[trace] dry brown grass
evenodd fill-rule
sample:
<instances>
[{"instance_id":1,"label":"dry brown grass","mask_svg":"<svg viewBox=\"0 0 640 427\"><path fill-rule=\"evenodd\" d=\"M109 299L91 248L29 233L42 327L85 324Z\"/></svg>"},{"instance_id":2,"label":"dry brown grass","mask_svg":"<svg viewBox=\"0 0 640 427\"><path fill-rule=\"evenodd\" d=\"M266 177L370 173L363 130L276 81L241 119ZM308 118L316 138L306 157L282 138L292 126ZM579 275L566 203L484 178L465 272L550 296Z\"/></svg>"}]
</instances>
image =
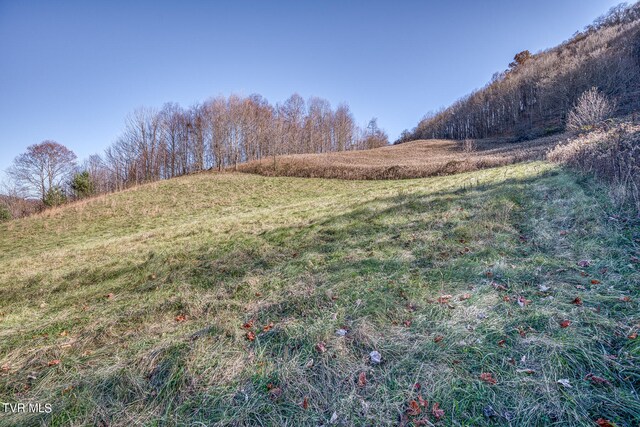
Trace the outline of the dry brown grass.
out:
<instances>
[{"instance_id":1,"label":"dry brown grass","mask_svg":"<svg viewBox=\"0 0 640 427\"><path fill-rule=\"evenodd\" d=\"M582 172L592 174L610 185L612 199L621 204L631 203L635 207L636 212L640 212L640 127L631 117L618 121L611 121L595 128L590 132L581 134L554 148L548 155L549 160L567 165Z\"/></svg>"},{"instance_id":2,"label":"dry brown grass","mask_svg":"<svg viewBox=\"0 0 640 427\"><path fill-rule=\"evenodd\" d=\"M269 176L284 176L373 180L380 179L402 179L454 174L544 158L547 151L566 138L564 134L517 143L496 139L474 140L476 149L472 152L465 151L461 141L445 140L419 140L397 145L367 150L317 154L290 155L277 157L275 164L273 158L246 163L238 166L238 171Z\"/></svg>"}]
</instances>

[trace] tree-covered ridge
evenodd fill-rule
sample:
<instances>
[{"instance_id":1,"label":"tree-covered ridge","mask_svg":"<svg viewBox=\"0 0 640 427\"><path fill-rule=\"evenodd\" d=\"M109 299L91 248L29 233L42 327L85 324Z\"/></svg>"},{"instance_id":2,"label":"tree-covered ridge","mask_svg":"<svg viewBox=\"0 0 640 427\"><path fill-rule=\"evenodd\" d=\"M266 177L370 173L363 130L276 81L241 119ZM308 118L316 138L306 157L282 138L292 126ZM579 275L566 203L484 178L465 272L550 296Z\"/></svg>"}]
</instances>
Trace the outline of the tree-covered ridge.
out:
<instances>
[{"instance_id":1,"label":"tree-covered ridge","mask_svg":"<svg viewBox=\"0 0 640 427\"><path fill-rule=\"evenodd\" d=\"M460 139L503 136L526 139L564 130L567 115L581 95L594 86L615 102L618 116L640 108L640 3L629 6L621 4L564 43L554 48L535 54L525 51L518 53L506 71L495 74L491 82L484 87L460 99L450 106L436 113L427 115L411 132L404 131L397 143L417 139L442 138Z\"/></svg>"}]
</instances>

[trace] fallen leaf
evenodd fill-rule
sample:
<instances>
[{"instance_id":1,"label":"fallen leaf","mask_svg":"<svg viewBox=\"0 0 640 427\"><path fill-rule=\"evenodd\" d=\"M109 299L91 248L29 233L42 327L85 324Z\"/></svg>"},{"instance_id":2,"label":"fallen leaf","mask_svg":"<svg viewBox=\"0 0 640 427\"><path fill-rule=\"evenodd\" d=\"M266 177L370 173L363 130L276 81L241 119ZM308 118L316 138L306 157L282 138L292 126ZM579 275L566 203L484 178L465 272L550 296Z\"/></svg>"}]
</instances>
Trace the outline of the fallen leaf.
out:
<instances>
[{"instance_id":1,"label":"fallen leaf","mask_svg":"<svg viewBox=\"0 0 640 427\"><path fill-rule=\"evenodd\" d=\"M253 318L242 325L242 328L247 329L249 329L253 327L255 321L254 320Z\"/></svg>"},{"instance_id":2,"label":"fallen leaf","mask_svg":"<svg viewBox=\"0 0 640 427\"><path fill-rule=\"evenodd\" d=\"M503 301L508 302L512 301L511 300L511 299L508 295L504 295L506 296L503 296Z\"/></svg>"},{"instance_id":3,"label":"fallen leaf","mask_svg":"<svg viewBox=\"0 0 640 427\"><path fill-rule=\"evenodd\" d=\"M524 373L528 375L532 375L536 373L536 371L532 369L517 369L516 372L519 373Z\"/></svg>"},{"instance_id":4,"label":"fallen leaf","mask_svg":"<svg viewBox=\"0 0 640 427\"><path fill-rule=\"evenodd\" d=\"M445 304L450 302L449 301L452 297L452 295L443 295L438 298L438 302L441 304Z\"/></svg>"},{"instance_id":5,"label":"fallen leaf","mask_svg":"<svg viewBox=\"0 0 640 427\"><path fill-rule=\"evenodd\" d=\"M566 320L565 320L560 323L561 328L568 328L566 327L570 326L571 322L572 321Z\"/></svg>"},{"instance_id":6,"label":"fallen leaf","mask_svg":"<svg viewBox=\"0 0 640 427\"><path fill-rule=\"evenodd\" d=\"M181 314L175 317L175 321L181 323L181 322L185 322L187 319L185 315Z\"/></svg>"},{"instance_id":7,"label":"fallen leaf","mask_svg":"<svg viewBox=\"0 0 640 427\"><path fill-rule=\"evenodd\" d=\"M262 329L264 332L268 332L270 330L274 327L274 325L271 321L269 324L264 326Z\"/></svg>"},{"instance_id":8,"label":"fallen leaf","mask_svg":"<svg viewBox=\"0 0 640 427\"><path fill-rule=\"evenodd\" d=\"M486 277L491 277L493 276L493 272L489 271L488 271L485 273Z\"/></svg>"},{"instance_id":9,"label":"fallen leaf","mask_svg":"<svg viewBox=\"0 0 640 427\"><path fill-rule=\"evenodd\" d=\"M636 339L638 335L637 332L634 332L629 335L628 336L629 339Z\"/></svg>"},{"instance_id":10,"label":"fallen leaf","mask_svg":"<svg viewBox=\"0 0 640 427\"><path fill-rule=\"evenodd\" d=\"M253 331L249 331L248 333L247 331L246 338L250 341L254 341L256 338L256 336L254 332Z\"/></svg>"},{"instance_id":11,"label":"fallen leaf","mask_svg":"<svg viewBox=\"0 0 640 427\"><path fill-rule=\"evenodd\" d=\"M3 373L9 372L10 368L11 367L7 364L3 365L0 369Z\"/></svg>"},{"instance_id":12,"label":"fallen leaf","mask_svg":"<svg viewBox=\"0 0 640 427\"><path fill-rule=\"evenodd\" d=\"M269 395L270 399L274 401L278 399L283 393L282 389L278 387L274 387L269 391Z\"/></svg>"},{"instance_id":13,"label":"fallen leaf","mask_svg":"<svg viewBox=\"0 0 640 427\"><path fill-rule=\"evenodd\" d=\"M421 407L428 407L428 401L422 398L421 394L420 393L417 397L418 402Z\"/></svg>"},{"instance_id":14,"label":"fallen leaf","mask_svg":"<svg viewBox=\"0 0 640 427\"><path fill-rule=\"evenodd\" d=\"M59 335L59 336L64 337L68 335L68 332L66 330L62 331Z\"/></svg>"},{"instance_id":15,"label":"fallen leaf","mask_svg":"<svg viewBox=\"0 0 640 427\"><path fill-rule=\"evenodd\" d=\"M440 335L439 335L434 338L434 342L437 343L441 342L444 338L444 336Z\"/></svg>"},{"instance_id":16,"label":"fallen leaf","mask_svg":"<svg viewBox=\"0 0 640 427\"><path fill-rule=\"evenodd\" d=\"M591 262L588 260L581 260L577 262L577 265L581 267L587 267L591 265Z\"/></svg>"},{"instance_id":17,"label":"fallen leaf","mask_svg":"<svg viewBox=\"0 0 640 427\"><path fill-rule=\"evenodd\" d=\"M590 373L585 378L585 380L590 380L593 384L598 385L611 385L610 381L604 378L597 376L594 375Z\"/></svg>"},{"instance_id":18,"label":"fallen leaf","mask_svg":"<svg viewBox=\"0 0 640 427\"><path fill-rule=\"evenodd\" d=\"M366 374L364 371L360 373L358 377L358 386L361 387L365 387L367 382L366 375Z\"/></svg>"},{"instance_id":19,"label":"fallen leaf","mask_svg":"<svg viewBox=\"0 0 640 427\"><path fill-rule=\"evenodd\" d=\"M523 327L519 327L517 330L520 336L524 338L525 336L526 338L526 332L524 328Z\"/></svg>"},{"instance_id":20,"label":"fallen leaf","mask_svg":"<svg viewBox=\"0 0 640 427\"><path fill-rule=\"evenodd\" d=\"M314 364L314 360L312 359L310 359L305 365L306 368L308 369L312 368Z\"/></svg>"},{"instance_id":21,"label":"fallen leaf","mask_svg":"<svg viewBox=\"0 0 640 427\"><path fill-rule=\"evenodd\" d=\"M622 296L624 297L620 297L619 300L625 302L629 302L631 301L631 297L629 296Z\"/></svg>"},{"instance_id":22,"label":"fallen leaf","mask_svg":"<svg viewBox=\"0 0 640 427\"><path fill-rule=\"evenodd\" d=\"M596 279L593 279L589 282L593 285L596 285L601 283L600 281Z\"/></svg>"},{"instance_id":23,"label":"fallen leaf","mask_svg":"<svg viewBox=\"0 0 640 427\"><path fill-rule=\"evenodd\" d=\"M493 286L495 290L500 291L505 291L509 290L503 285L493 282L492 285Z\"/></svg>"},{"instance_id":24,"label":"fallen leaf","mask_svg":"<svg viewBox=\"0 0 640 427\"><path fill-rule=\"evenodd\" d=\"M444 416L445 414L444 410L440 409L439 406L439 402L438 404L437 402L433 404L432 411L431 411L433 416L438 420Z\"/></svg>"},{"instance_id":25,"label":"fallen leaf","mask_svg":"<svg viewBox=\"0 0 640 427\"><path fill-rule=\"evenodd\" d=\"M560 379L556 381L558 382L557 383L561 385L566 388L572 388L571 383L570 385L569 379Z\"/></svg>"},{"instance_id":26,"label":"fallen leaf","mask_svg":"<svg viewBox=\"0 0 640 427\"><path fill-rule=\"evenodd\" d=\"M525 298L521 296L518 296L517 301L517 302L520 307L524 307L531 303L532 301Z\"/></svg>"},{"instance_id":27,"label":"fallen leaf","mask_svg":"<svg viewBox=\"0 0 640 427\"><path fill-rule=\"evenodd\" d=\"M413 387L413 388L415 391L419 391L421 388L422 387L420 383L418 382L416 382Z\"/></svg>"},{"instance_id":28,"label":"fallen leaf","mask_svg":"<svg viewBox=\"0 0 640 427\"><path fill-rule=\"evenodd\" d=\"M610 421L602 418L598 418L600 419L596 420L596 424L600 427L617 427Z\"/></svg>"},{"instance_id":29,"label":"fallen leaf","mask_svg":"<svg viewBox=\"0 0 640 427\"><path fill-rule=\"evenodd\" d=\"M471 294L467 293L464 294L459 297L460 302L461 301L467 300L471 298Z\"/></svg>"},{"instance_id":30,"label":"fallen leaf","mask_svg":"<svg viewBox=\"0 0 640 427\"><path fill-rule=\"evenodd\" d=\"M505 346L506 342L507 341L503 339L499 341L498 342L498 346L503 347Z\"/></svg>"},{"instance_id":31,"label":"fallen leaf","mask_svg":"<svg viewBox=\"0 0 640 427\"><path fill-rule=\"evenodd\" d=\"M576 287L575 285L576 289L581 290L586 290L586 288L582 285L576 285Z\"/></svg>"},{"instance_id":32,"label":"fallen leaf","mask_svg":"<svg viewBox=\"0 0 640 427\"><path fill-rule=\"evenodd\" d=\"M419 404L415 400L411 400L409 403L409 407L406 412L408 415L412 416L416 416L420 414L421 413L421 409Z\"/></svg>"},{"instance_id":33,"label":"fallen leaf","mask_svg":"<svg viewBox=\"0 0 640 427\"><path fill-rule=\"evenodd\" d=\"M307 410L308 408L308 399L309 398L305 397L304 398L301 405L304 410Z\"/></svg>"},{"instance_id":34,"label":"fallen leaf","mask_svg":"<svg viewBox=\"0 0 640 427\"><path fill-rule=\"evenodd\" d=\"M497 384L497 380L495 379L491 373L485 372L480 374L480 379L488 383L493 385Z\"/></svg>"},{"instance_id":35,"label":"fallen leaf","mask_svg":"<svg viewBox=\"0 0 640 427\"><path fill-rule=\"evenodd\" d=\"M583 305L583 302L581 298L579 297L575 297L573 301L572 300L572 304L579 305L579 306Z\"/></svg>"},{"instance_id":36,"label":"fallen leaf","mask_svg":"<svg viewBox=\"0 0 640 427\"><path fill-rule=\"evenodd\" d=\"M113 299L114 295L113 293L108 293L110 294L105 295L105 298L109 299Z\"/></svg>"},{"instance_id":37,"label":"fallen leaf","mask_svg":"<svg viewBox=\"0 0 640 427\"><path fill-rule=\"evenodd\" d=\"M562 230L558 233L562 236L566 236L568 233L568 231L566 230Z\"/></svg>"},{"instance_id":38,"label":"fallen leaf","mask_svg":"<svg viewBox=\"0 0 640 427\"><path fill-rule=\"evenodd\" d=\"M405 320L404 319L403 324L405 327L410 327L412 323L411 320Z\"/></svg>"},{"instance_id":39,"label":"fallen leaf","mask_svg":"<svg viewBox=\"0 0 640 427\"><path fill-rule=\"evenodd\" d=\"M59 359L55 359L48 362L48 366L50 367L59 365L61 362L61 360Z\"/></svg>"},{"instance_id":40,"label":"fallen leaf","mask_svg":"<svg viewBox=\"0 0 640 427\"><path fill-rule=\"evenodd\" d=\"M326 344L323 342L318 342L315 347L316 349L319 353L323 353L327 351Z\"/></svg>"}]
</instances>

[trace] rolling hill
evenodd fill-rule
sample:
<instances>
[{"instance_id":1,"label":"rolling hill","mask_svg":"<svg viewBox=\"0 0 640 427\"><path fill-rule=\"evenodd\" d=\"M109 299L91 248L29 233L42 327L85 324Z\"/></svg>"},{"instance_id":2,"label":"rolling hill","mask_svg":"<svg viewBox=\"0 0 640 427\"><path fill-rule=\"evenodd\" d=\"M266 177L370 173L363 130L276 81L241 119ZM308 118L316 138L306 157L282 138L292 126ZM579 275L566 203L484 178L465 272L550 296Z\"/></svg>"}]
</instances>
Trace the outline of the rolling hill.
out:
<instances>
[{"instance_id":1,"label":"rolling hill","mask_svg":"<svg viewBox=\"0 0 640 427\"><path fill-rule=\"evenodd\" d=\"M637 232L609 215L609 203L597 183L543 162L533 162L427 179L372 181L323 180L227 173L194 175L162 181L83 201L0 225L0 401L51 404L51 413L0 413L0 426L261 425L541 425L590 426L607 419L619 426L636 426L640 420L639 316ZM445 157L450 149L445 142L422 142L415 147L436 145ZM377 152L348 154L363 157L375 168Z\"/></svg>"},{"instance_id":2,"label":"rolling hill","mask_svg":"<svg viewBox=\"0 0 640 427\"><path fill-rule=\"evenodd\" d=\"M403 179L445 175L526 161L544 159L545 152L568 137L565 133L525 142L515 143L507 139L492 139L472 140L474 147L470 153L463 150L463 142L450 140L418 140L402 144L366 150L334 152L319 154L306 154L279 156L275 158L267 158L238 165L238 171L269 176L288 176L322 178L361 179Z\"/></svg>"}]
</instances>

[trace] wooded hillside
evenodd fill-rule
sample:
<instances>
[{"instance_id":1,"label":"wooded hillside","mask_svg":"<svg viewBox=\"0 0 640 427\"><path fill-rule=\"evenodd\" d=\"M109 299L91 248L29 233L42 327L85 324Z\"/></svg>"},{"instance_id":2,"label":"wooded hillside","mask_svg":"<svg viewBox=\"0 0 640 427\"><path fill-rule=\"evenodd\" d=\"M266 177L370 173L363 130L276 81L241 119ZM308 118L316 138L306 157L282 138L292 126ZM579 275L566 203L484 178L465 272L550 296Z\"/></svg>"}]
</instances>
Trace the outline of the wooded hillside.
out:
<instances>
[{"instance_id":1,"label":"wooded hillside","mask_svg":"<svg viewBox=\"0 0 640 427\"><path fill-rule=\"evenodd\" d=\"M612 9L609 13L599 18L582 32L578 32L569 40L554 48L533 55L527 50L518 53L506 71L495 74L491 82L484 87L464 97L445 109L425 117L412 132L405 131L396 143L419 139L458 139L506 136L521 140L533 138L564 130L566 117L580 95L595 86L615 103L615 115L626 114L640 107L640 10L640 3L629 6L623 4Z\"/></svg>"}]
</instances>

